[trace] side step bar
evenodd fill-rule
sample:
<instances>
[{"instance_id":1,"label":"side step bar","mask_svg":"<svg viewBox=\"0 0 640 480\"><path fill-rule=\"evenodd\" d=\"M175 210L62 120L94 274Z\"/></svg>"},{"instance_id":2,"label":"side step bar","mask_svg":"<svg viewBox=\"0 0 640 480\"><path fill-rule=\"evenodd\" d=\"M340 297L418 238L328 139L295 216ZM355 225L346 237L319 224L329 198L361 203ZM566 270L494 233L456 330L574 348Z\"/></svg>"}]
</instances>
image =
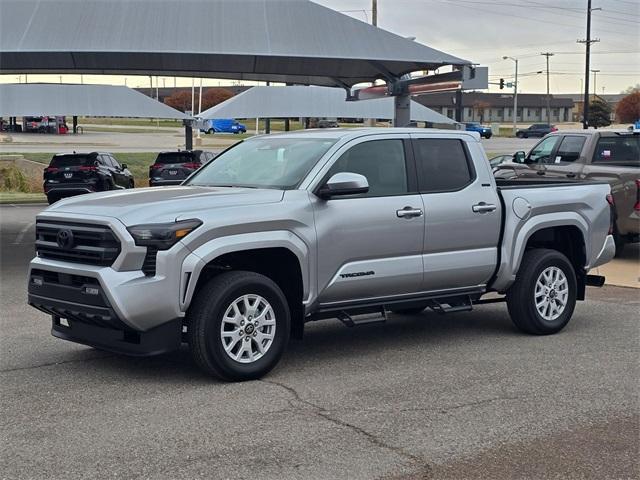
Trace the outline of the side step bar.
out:
<instances>
[{"instance_id":1,"label":"side step bar","mask_svg":"<svg viewBox=\"0 0 640 480\"><path fill-rule=\"evenodd\" d=\"M338 312L337 318L346 326L350 328L357 326L386 322L386 312L384 308L380 308L380 310L376 312L354 314L354 313L349 314L345 311Z\"/></svg>"},{"instance_id":2,"label":"side step bar","mask_svg":"<svg viewBox=\"0 0 640 480\"><path fill-rule=\"evenodd\" d=\"M471 296L467 295L462 297L456 297L444 300L441 302L437 300L430 300L428 307L434 311L441 314L467 311L471 311L473 309Z\"/></svg>"},{"instance_id":3,"label":"side step bar","mask_svg":"<svg viewBox=\"0 0 640 480\"><path fill-rule=\"evenodd\" d=\"M598 287L602 287L603 286L605 282L605 278L604 276L594 275L586 275L585 284L588 286Z\"/></svg>"}]
</instances>

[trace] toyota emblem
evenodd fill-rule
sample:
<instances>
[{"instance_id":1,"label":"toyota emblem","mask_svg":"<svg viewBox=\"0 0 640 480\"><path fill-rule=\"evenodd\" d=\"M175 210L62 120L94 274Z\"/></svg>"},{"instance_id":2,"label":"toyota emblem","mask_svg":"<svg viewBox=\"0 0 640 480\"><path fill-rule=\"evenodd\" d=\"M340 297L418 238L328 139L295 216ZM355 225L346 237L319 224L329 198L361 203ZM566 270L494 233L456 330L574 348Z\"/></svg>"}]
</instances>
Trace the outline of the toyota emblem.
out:
<instances>
[{"instance_id":1,"label":"toyota emblem","mask_svg":"<svg viewBox=\"0 0 640 480\"><path fill-rule=\"evenodd\" d=\"M74 241L73 232L68 229L63 229L58 231L56 238L56 242L61 249L70 249L74 246Z\"/></svg>"}]
</instances>

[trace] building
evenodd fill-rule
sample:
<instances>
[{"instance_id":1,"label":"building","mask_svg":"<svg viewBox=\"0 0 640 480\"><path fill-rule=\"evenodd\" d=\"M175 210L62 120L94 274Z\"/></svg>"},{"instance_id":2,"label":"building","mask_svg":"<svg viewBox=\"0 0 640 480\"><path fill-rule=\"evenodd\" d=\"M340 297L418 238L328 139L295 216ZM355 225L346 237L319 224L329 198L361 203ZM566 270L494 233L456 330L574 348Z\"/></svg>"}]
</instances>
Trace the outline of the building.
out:
<instances>
[{"instance_id":1,"label":"building","mask_svg":"<svg viewBox=\"0 0 640 480\"><path fill-rule=\"evenodd\" d=\"M513 122L513 94L503 93L491 93L469 92L463 94L463 122L487 122L508 123ZM518 103L517 122L527 123L546 122L546 94L518 94ZM415 97L415 100L427 107L450 118L455 118L455 92L437 93ZM565 96L556 96L552 95L550 100L551 116L551 123L568 122L573 121L572 114L574 103L572 99Z\"/></svg>"},{"instance_id":2,"label":"building","mask_svg":"<svg viewBox=\"0 0 640 480\"><path fill-rule=\"evenodd\" d=\"M595 96L598 100L606 101L612 109L611 116L611 121L614 123L620 123L616 117L616 109L618 102L629 94L603 94ZM573 121L578 122L582 121L582 118L584 106L584 94L567 94L566 96L572 99L574 103L572 114ZM594 101L594 97L594 95L590 95L591 101Z\"/></svg>"},{"instance_id":3,"label":"building","mask_svg":"<svg viewBox=\"0 0 640 480\"><path fill-rule=\"evenodd\" d=\"M157 98L163 104L164 100L175 93L182 92L186 92L191 93L191 87L161 87L157 88L154 86L153 88L149 87L143 87L135 88L137 91L153 98ZM203 95L210 90L227 90L236 95L245 91L251 88L251 85L246 86L232 85L227 86L207 86L202 88ZM197 84L194 89L195 94L197 98L199 91L199 87Z\"/></svg>"}]
</instances>

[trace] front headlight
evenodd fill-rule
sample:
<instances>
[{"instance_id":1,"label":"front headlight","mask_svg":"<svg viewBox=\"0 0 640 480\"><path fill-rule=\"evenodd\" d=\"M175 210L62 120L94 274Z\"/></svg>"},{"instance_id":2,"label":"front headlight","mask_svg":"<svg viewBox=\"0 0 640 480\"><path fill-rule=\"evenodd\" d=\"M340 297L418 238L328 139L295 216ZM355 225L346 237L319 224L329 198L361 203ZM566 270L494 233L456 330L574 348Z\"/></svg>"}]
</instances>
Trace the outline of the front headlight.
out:
<instances>
[{"instance_id":1,"label":"front headlight","mask_svg":"<svg viewBox=\"0 0 640 480\"><path fill-rule=\"evenodd\" d=\"M137 246L143 246L154 247L160 250L166 250L172 247L176 243L201 225L202 221L195 219L186 220L169 223L164 223L139 225L128 227L127 229L134 239Z\"/></svg>"}]
</instances>

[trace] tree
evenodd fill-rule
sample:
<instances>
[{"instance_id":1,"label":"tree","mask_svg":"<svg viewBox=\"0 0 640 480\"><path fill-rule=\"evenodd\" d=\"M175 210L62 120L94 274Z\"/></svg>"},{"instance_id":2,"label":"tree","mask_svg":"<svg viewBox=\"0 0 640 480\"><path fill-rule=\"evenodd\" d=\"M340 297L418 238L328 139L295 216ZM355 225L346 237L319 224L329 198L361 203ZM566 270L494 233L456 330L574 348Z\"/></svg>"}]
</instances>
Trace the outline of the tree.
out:
<instances>
[{"instance_id":1,"label":"tree","mask_svg":"<svg viewBox=\"0 0 640 480\"><path fill-rule=\"evenodd\" d=\"M622 123L631 123L640 120L640 90L628 95L619 101L616 108L616 116L618 121Z\"/></svg>"},{"instance_id":2,"label":"tree","mask_svg":"<svg viewBox=\"0 0 640 480\"><path fill-rule=\"evenodd\" d=\"M212 88L204 92L202 98L202 109L203 111L212 107L234 96L233 92L229 90L220 88Z\"/></svg>"},{"instance_id":3,"label":"tree","mask_svg":"<svg viewBox=\"0 0 640 480\"><path fill-rule=\"evenodd\" d=\"M608 126L612 123L610 118L612 109L608 103L600 99L597 99L590 103L588 115L588 124L596 128Z\"/></svg>"},{"instance_id":4,"label":"tree","mask_svg":"<svg viewBox=\"0 0 640 480\"><path fill-rule=\"evenodd\" d=\"M165 98L164 103L169 106L183 112L188 111L193 111L191 104L191 93L187 91L178 91L169 96ZM197 101L197 95L196 97L196 103Z\"/></svg>"},{"instance_id":5,"label":"tree","mask_svg":"<svg viewBox=\"0 0 640 480\"><path fill-rule=\"evenodd\" d=\"M631 86L629 87L625 90L620 93L624 94L631 94L636 92L640 92L640 83L639 83L634 86Z\"/></svg>"}]
</instances>

